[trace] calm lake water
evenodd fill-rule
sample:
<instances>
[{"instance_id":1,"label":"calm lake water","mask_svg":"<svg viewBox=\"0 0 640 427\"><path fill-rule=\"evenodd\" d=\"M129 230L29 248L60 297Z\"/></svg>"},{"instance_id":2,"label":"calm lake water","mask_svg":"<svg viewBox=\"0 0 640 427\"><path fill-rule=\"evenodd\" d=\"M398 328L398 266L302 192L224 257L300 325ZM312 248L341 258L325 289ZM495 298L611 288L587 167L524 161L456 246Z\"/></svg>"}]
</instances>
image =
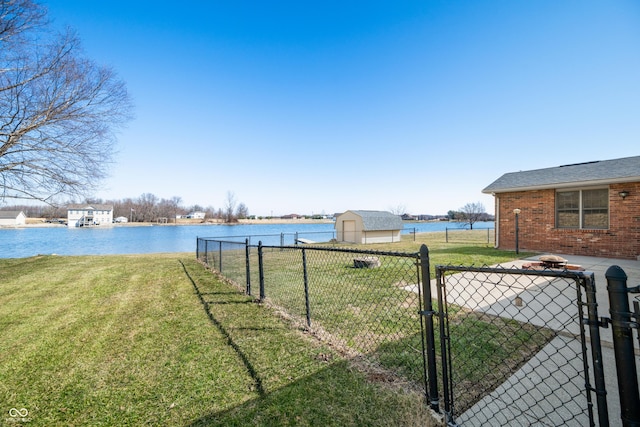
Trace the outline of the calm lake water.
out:
<instances>
[{"instance_id":1,"label":"calm lake water","mask_svg":"<svg viewBox=\"0 0 640 427\"><path fill-rule=\"evenodd\" d=\"M44 254L73 255L92 255L179 252L195 252L197 237L218 237L236 241L240 238L251 236L251 244L257 244L259 240L266 245L293 244L295 236L319 242L325 242L335 237L333 223L316 224L212 225L182 226L125 226L82 228L70 228L64 227L0 229L0 258L21 258ZM444 222L406 223L403 233L420 232L444 231L447 227L451 229L458 228L457 224ZM494 222L474 223L474 229L494 228Z\"/></svg>"}]
</instances>

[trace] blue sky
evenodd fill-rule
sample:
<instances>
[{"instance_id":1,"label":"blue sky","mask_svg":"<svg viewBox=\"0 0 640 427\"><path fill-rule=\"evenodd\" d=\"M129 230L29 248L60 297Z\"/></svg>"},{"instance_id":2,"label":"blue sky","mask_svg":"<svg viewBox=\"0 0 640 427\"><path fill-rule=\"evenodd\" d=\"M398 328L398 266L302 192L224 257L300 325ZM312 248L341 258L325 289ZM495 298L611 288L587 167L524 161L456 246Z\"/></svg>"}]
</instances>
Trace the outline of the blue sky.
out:
<instances>
[{"instance_id":1,"label":"blue sky","mask_svg":"<svg viewBox=\"0 0 640 427\"><path fill-rule=\"evenodd\" d=\"M182 197L183 204L223 207L229 190L256 215L331 213L352 209L394 209L403 205L409 213L442 214L479 201L493 214L493 198L480 191L504 173L582 162L640 155L640 3L636 1L545 1L211 1L61 0L44 2L55 25L76 28L87 55L99 63L112 66L125 81L135 104L135 119L120 133L116 163L97 198L118 199L152 193L161 198Z\"/></svg>"}]
</instances>

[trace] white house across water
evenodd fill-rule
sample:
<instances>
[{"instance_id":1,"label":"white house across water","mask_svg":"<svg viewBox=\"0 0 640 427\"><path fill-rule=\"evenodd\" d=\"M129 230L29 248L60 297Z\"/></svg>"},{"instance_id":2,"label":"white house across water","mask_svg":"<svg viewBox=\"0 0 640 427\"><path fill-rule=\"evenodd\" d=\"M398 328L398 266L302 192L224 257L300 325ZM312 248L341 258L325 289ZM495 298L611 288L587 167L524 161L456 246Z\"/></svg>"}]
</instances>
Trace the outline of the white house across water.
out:
<instances>
[{"instance_id":1,"label":"white house across water","mask_svg":"<svg viewBox=\"0 0 640 427\"><path fill-rule=\"evenodd\" d=\"M113 206L111 205L96 204L92 205L82 205L77 204L73 205L69 205L67 209L68 223L68 227L86 227L102 225L111 225L113 222Z\"/></svg>"}]
</instances>

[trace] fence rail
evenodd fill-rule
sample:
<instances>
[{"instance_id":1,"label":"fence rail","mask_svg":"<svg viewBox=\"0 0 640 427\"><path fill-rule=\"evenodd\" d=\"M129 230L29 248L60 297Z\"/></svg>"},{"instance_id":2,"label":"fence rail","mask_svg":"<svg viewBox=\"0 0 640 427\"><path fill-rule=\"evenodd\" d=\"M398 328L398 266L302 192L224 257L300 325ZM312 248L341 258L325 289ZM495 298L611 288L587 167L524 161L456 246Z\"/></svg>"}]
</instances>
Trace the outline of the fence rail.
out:
<instances>
[{"instance_id":1,"label":"fence rail","mask_svg":"<svg viewBox=\"0 0 640 427\"><path fill-rule=\"evenodd\" d=\"M201 237L197 238L198 244L205 241L215 241L219 240L241 242L248 241L248 244L256 246L260 240L263 244L284 246L291 245L296 245L300 243L302 239L316 243L323 243L331 241L335 239L335 231L310 231L306 232L284 232L272 234L252 235L235 235L227 236Z\"/></svg>"},{"instance_id":2,"label":"fence rail","mask_svg":"<svg viewBox=\"0 0 640 427\"><path fill-rule=\"evenodd\" d=\"M447 228L445 230L445 240L447 243L458 242L485 242L489 244L495 243L495 229L491 228L479 229Z\"/></svg>"}]
</instances>

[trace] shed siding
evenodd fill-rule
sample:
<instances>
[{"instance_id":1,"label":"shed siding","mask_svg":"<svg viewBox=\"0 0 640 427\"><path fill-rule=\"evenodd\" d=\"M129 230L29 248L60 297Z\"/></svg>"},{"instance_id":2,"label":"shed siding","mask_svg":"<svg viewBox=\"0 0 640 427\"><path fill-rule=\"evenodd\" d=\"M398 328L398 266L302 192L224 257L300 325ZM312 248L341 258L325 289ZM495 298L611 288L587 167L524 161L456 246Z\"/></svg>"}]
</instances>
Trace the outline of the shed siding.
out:
<instances>
[{"instance_id":1,"label":"shed siding","mask_svg":"<svg viewBox=\"0 0 640 427\"><path fill-rule=\"evenodd\" d=\"M402 226L402 220L398 220L387 226L390 228L385 228L382 218L386 215L392 216L388 213L376 216L377 211L347 211L337 216L335 225L337 241L362 244L375 243L383 243L400 241L400 237ZM361 214L366 214L374 212L374 215L364 218Z\"/></svg>"},{"instance_id":2,"label":"shed siding","mask_svg":"<svg viewBox=\"0 0 640 427\"><path fill-rule=\"evenodd\" d=\"M399 242L401 238L401 230L376 230L374 231L363 231L362 236L361 243L365 244L372 243L378 243Z\"/></svg>"}]
</instances>

